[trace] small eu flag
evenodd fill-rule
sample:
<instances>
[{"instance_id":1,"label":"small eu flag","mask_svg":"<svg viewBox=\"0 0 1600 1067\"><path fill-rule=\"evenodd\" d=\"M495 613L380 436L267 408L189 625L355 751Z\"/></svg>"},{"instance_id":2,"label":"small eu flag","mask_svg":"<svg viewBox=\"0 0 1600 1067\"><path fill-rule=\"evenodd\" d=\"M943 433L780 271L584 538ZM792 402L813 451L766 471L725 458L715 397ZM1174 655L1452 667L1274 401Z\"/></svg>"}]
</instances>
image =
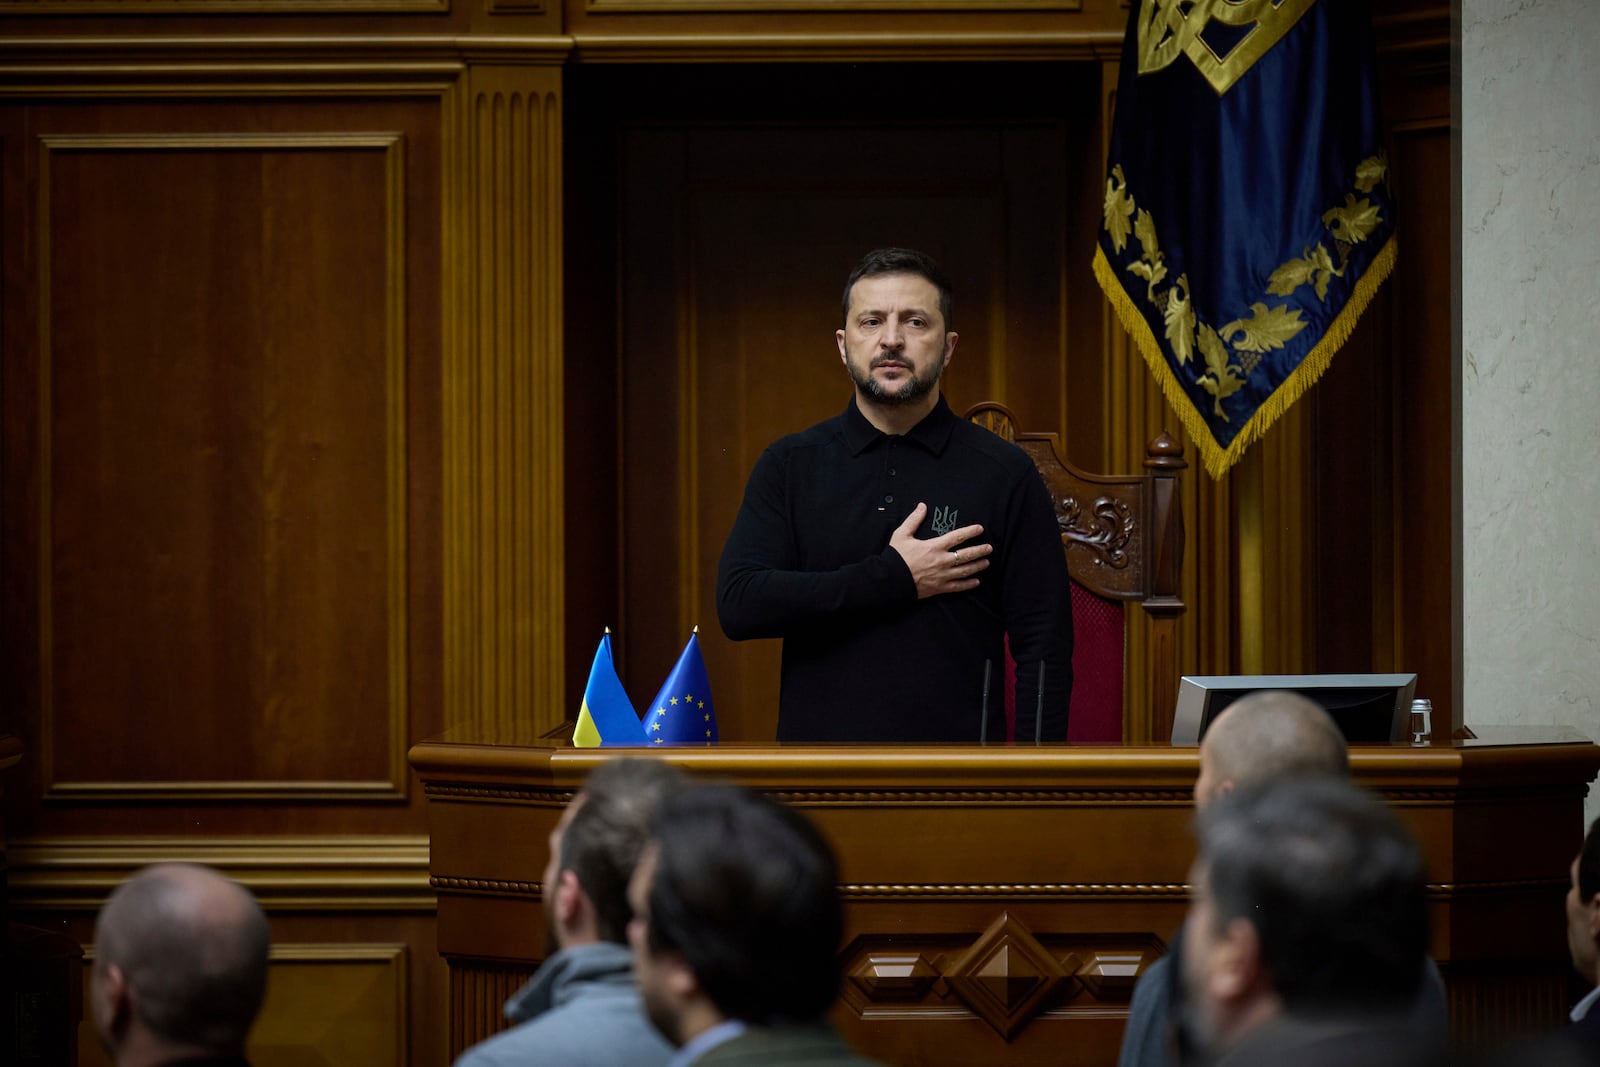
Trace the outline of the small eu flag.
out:
<instances>
[{"instance_id":1,"label":"small eu flag","mask_svg":"<svg viewBox=\"0 0 1600 1067\"><path fill-rule=\"evenodd\" d=\"M708 677L698 642L696 628L665 683L650 706L644 724L646 738L650 744L684 743L708 743L717 741L718 734Z\"/></svg>"},{"instance_id":2,"label":"small eu flag","mask_svg":"<svg viewBox=\"0 0 1600 1067\"><path fill-rule=\"evenodd\" d=\"M645 743L643 728L616 674L612 657L609 629L602 638L592 665L573 737L573 744L578 747L596 747L602 745L637 745Z\"/></svg>"}]
</instances>

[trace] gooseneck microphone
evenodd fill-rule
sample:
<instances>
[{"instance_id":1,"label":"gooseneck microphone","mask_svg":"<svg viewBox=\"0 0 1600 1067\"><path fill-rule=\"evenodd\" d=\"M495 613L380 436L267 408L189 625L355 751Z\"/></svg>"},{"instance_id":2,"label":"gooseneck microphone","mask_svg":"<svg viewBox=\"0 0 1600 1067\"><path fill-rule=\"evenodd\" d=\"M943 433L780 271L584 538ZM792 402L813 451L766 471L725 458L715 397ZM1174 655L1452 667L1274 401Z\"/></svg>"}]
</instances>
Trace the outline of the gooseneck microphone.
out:
<instances>
[{"instance_id":1,"label":"gooseneck microphone","mask_svg":"<svg viewBox=\"0 0 1600 1067\"><path fill-rule=\"evenodd\" d=\"M987 659L985 661L981 703L980 708L980 743L987 743L987 704L990 688L992 661Z\"/></svg>"},{"instance_id":2,"label":"gooseneck microphone","mask_svg":"<svg viewBox=\"0 0 1600 1067\"><path fill-rule=\"evenodd\" d=\"M1042 741L1042 709L1044 693L1045 662L1041 660L1038 672L1035 724L1035 741L1036 745Z\"/></svg>"}]
</instances>

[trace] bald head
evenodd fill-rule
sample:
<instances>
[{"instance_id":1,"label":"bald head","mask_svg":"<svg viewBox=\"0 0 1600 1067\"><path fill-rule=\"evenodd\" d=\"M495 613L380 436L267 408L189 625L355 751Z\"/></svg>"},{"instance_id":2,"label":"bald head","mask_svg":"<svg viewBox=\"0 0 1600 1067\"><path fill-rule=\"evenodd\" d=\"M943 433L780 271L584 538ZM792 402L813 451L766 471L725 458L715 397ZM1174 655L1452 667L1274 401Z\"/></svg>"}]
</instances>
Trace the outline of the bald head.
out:
<instances>
[{"instance_id":1,"label":"bald head","mask_svg":"<svg viewBox=\"0 0 1600 1067\"><path fill-rule=\"evenodd\" d=\"M1330 716L1318 704L1299 694L1285 691L1262 691L1248 695L1228 706L1207 729L1200 746L1201 773L1195 787L1195 806L1202 807L1221 793L1287 776L1308 777L1348 777L1348 749L1344 737Z\"/></svg>"},{"instance_id":2,"label":"bald head","mask_svg":"<svg viewBox=\"0 0 1600 1067\"><path fill-rule=\"evenodd\" d=\"M96 968L95 1017L103 1039L114 1051L132 1026L171 1046L230 1053L240 1052L265 995L269 934L267 918L248 889L208 868L181 864L164 864L144 868L112 893L98 918L95 936Z\"/></svg>"}]
</instances>

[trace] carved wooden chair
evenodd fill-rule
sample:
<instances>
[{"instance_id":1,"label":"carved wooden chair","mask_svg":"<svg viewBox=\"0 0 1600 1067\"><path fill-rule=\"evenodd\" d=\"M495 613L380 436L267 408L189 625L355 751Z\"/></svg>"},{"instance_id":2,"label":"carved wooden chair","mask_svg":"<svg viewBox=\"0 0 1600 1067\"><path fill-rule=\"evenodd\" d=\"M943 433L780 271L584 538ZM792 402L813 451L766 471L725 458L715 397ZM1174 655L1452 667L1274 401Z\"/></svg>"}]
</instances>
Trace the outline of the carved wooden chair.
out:
<instances>
[{"instance_id":1,"label":"carved wooden chair","mask_svg":"<svg viewBox=\"0 0 1600 1067\"><path fill-rule=\"evenodd\" d=\"M1011 410L994 401L971 406L964 416L1022 447L1038 468L1054 504L1069 572L1075 639L1069 740L1081 743L1149 743L1169 740L1179 678L1176 635L1177 619L1185 610L1180 587L1184 532L1176 481L1186 465L1180 444L1164 432L1148 444L1143 473L1119 476L1091 474L1078 469L1062 456L1057 434L1020 431ZM1008 724L1014 732L1013 669L1009 661L1006 692ZM1147 686L1128 678L1129 667L1149 674ZM1129 657L1129 648L1137 643L1147 654ZM1148 693L1148 699L1127 700L1128 693ZM1142 610L1130 613L1129 603L1137 603Z\"/></svg>"}]
</instances>

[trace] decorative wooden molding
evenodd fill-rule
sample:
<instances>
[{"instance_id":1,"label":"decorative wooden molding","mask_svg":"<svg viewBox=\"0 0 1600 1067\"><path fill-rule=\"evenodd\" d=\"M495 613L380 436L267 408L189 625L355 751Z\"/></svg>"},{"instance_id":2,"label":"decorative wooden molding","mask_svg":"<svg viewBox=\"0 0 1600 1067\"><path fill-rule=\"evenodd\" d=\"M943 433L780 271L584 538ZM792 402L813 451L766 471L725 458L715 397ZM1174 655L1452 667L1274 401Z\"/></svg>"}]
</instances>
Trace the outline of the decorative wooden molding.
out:
<instances>
[{"instance_id":1,"label":"decorative wooden molding","mask_svg":"<svg viewBox=\"0 0 1600 1067\"><path fill-rule=\"evenodd\" d=\"M563 523L562 229L560 72L534 66L474 65L452 91L445 109L443 192L446 284L444 354L444 614L446 722L483 728L534 718L536 725L554 725L565 702Z\"/></svg>"},{"instance_id":2,"label":"decorative wooden molding","mask_svg":"<svg viewBox=\"0 0 1600 1067\"><path fill-rule=\"evenodd\" d=\"M405 330L405 166L402 135L395 133L316 133L266 134L51 134L40 137L37 216L40 361L38 400L40 505L38 586L41 702L41 764L45 801L248 799L323 799L404 800L409 785L406 758L408 712L406 522L407 504ZM385 163L385 468L388 652L387 779L379 781L307 780L165 780L69 781L57 777L55 755L52 558L52 456L51 225L51 163L63 153L258 151L301 151L312 148L382 152Z\"/></svg>"},{"instance_id":3,"label":"decorative wooden molding","mask_svg":"<svg viewBox=\"0 0 1600 1067\"><path fill-rule=\"evenodd\" d=\"M490 15L539 15L546 14L549 10L543 0L486 0L485 11Z\"/></svg>"},{"instance_id":4,"label":"decorative wooden molding","mask_svg":"<svg viewBox=\"0 0 1600 1067\"><path fill-rule=\"evenodd\" d=\"M586 0L586 10L592 14L620 12L748 12L855 13L890 10L901 11L1030 11L1079 12L1082 7L1082 0Z\"/></svg>"},{"instance_id":5,"label":"decorative wooden molding","mask_svg":"<svg viewBox=\"0 0 1600 1067\"><path fill-rule=\"evenodd\" d=\"M434 912L437 901L428 884L429 843L427 837L401 836L378 838L365 836L297 838L88 838L19 838L7 844L9 902L14 911L97 911L110 891L139 869L157 862L188 862L216 868L252 890L269 912L333 911Z\"/></svg>"},{"instance_id":6,"label":"decorative wooden molding","mask_svg":"<svg viewBox=\"0 0 1600 1067\"><path fill-rule=\"evenodd\" d=\"M542 898L542 888L540 882L495 880L435 875L429 881L433 888L466 894L517 897Z\"/></svg>"},{"instance_id":7,"label":"decorative wooden molding","mask_svg":"<svg viewBox=\"0 0 1600 1067\"><path fill-rule=\"evenodd\" d=\"M845 974L841 1000L860 1018L878 1018L889 1012L899 1019L945 1019L964 1006L1008 1041L1041 1014L1065 1011L1119 1012L1129 1001L1137 976L1164 953L1163 941L1153 933L1077 933L1061 930L1036 933L1013 913L1003 910L984 931L951 933L902 932L859 936L840 953Z\"/></svg>"},{"instance_id":8,"label":"decorative wooden molding","mask_svg":"<svg viewBox=\"0 0 1600 1067\"><path fill-rule=\"evenodd\" d=\"M0 39L0 96L302 96L334 93L344 97L443 95L474 62L560 67L573 51L573 38L552 36L355 36L248 36L50 37Z\"/></svg>"},{"instance_id":9,"label":"decorative wooden molding","mask_svg":"<svg viewBox=\"0 0 1600 1067\"><path fill-rule=\"evenodd\" d=\"M7 16L50 16L107 14L130 15L184 14L191 15L230 15L272 13L295 14L383 13L438 14L449 13L449 0L4 0L3 9Z\"/></svg>"},{"instance_id":10,"label":"decorative wooden molding","mask_svg":"<svg viewBox=\"0 0 1600 1067\"><path fill-rule=\"evenodd\" d=\"M1186 899L1190 891L1188 884L1068 884L1064 883L1030 884L986 884L876 885L844 884L838 887L842 898L854 901L881 900L913 900L968 901L991 900L999 901L1090 900L1139 898L1144 899Z\"/></svg>"},{"instance_id":11,"label":"decorative wooden molding","mask_svg":"<svg viewBox=\"0 0 1600 1067\"><path fill-rule=\"evenodd\" d=\"M854 33L726 34L574 34L575 61L592 63L685 62L804 62L1062 60L1115 60L1121 51L1122 33L1089 28L1052 33L1000 32L937 34Z\"/></svg>"}]
</instances>

